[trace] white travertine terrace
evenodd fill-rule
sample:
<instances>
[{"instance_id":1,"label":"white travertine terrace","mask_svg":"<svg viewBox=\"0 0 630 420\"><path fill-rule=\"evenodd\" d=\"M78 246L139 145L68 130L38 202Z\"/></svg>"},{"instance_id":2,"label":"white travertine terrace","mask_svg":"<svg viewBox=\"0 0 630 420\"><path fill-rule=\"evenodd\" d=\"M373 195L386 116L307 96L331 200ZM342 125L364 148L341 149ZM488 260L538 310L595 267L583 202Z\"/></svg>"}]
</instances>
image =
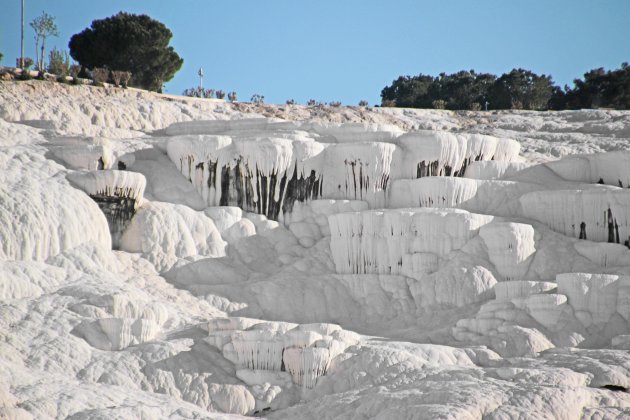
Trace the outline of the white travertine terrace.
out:
<instances>
[{"instance_id":1,"label":"white travertine terrace","mask_svg":"<svg viewBox=\"0 0 630 420\"><path fill-rule=\"evenodd\" d=\"M71 86L45 82L0 82L0 338L0 418L213 418L232 415L277 418L630 418L630 275L627 215L630 112L605 110L553 112L463 112L391 108L258 105L156 95L130 89Z\"/></svg>"},{"instance_id":2,"label":"white travertine terrace","mask_svg":"<svg viewBox=\"0 0 630 420\"><path fill-rule=\"evenodd\" d=\"M594 241L625 244L630 238L630 190L615 188L602 188L600 189L541 191L533 192L523 195L520 199L524 216L538 221L548 226L553 230L568 236Z\"/></svg>"}]
</instances>

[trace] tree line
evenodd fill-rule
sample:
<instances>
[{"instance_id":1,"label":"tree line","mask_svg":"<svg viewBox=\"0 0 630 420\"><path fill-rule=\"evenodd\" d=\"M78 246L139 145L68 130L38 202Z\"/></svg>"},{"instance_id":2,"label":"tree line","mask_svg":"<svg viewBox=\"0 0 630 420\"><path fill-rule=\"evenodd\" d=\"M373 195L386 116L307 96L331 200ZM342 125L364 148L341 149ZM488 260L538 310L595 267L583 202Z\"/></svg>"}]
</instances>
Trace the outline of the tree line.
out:
<instances>
[{"instance_id":1,"label":"tree line","mask_svg":"<svg viewBox=\"0 0 630 420\"><path fill-rule=\"evenodd\" d=\"M488 73L477 73L473 70L450 74L442 73L437 77L421 74L414 76L401 76L381 91L382 106L447 109L454 110L509 109L540 110L556 110L594 108L630 109L630 67L626 61L619 69L607 70L600 68L591 70L581 79L575 79L572 87L566 85L562 88L554 84L551 76L543 74L539 75L529 70L518 68L498 76Z\"/></svg>"}]
</instances>

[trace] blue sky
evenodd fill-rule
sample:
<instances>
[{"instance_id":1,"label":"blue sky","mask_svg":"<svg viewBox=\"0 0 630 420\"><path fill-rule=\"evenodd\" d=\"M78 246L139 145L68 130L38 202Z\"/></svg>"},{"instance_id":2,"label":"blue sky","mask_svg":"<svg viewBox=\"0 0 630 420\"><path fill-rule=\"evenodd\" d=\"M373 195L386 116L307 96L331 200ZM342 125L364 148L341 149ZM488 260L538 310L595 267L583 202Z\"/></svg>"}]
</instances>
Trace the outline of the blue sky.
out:
<instances>
[{"instance_id":1,"label":"blue sky","mask_svg":"<svg viewBox=\"0 0 630 420\"><path fill-rule=\"evenodd\" d=\"M48 46L67 49L68 38L89 26L94 19L101 19L123 11L146 14L166 24L174 34L171 44L184 59L184 66L166 86L166 92L178 94L198 83L197 70L203 65L205 72L204 86L228 91L235 90L241 100L248 100L254 92L263 95L267 103L282 103L291 98L303 104L310 98L327 102L337 100L350 105L366 98L371 104L380 103L380 90L400 75L451 73L463 69L500 74L518 66L540 73L551 74L556 82L563 85L595 67L618 68L623 61L630 61L630 0L537 0L533 1L483 0L386 0L327 0L311 1L289 0L113 0L97 1L59 0L26 0L25 48L27 56L34 56L33 32L27 23L44 11L56 17L61 35L48 41ZM20 0L3 0L0 16L0 52L4 53L3 65L12 65L19 54Z\"/></svg>"}]
</instances>

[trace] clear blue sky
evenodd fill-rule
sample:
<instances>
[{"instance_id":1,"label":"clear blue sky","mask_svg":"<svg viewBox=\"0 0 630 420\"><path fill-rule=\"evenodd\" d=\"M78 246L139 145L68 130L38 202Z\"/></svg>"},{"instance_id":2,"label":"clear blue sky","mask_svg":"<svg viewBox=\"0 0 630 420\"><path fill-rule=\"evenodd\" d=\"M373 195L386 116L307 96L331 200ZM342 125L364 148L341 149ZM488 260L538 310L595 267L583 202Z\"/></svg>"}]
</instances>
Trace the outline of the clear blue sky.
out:
<instances>
[{"instance_id":1,"label":"clear blue sky","mask_svg":"<svg viewBox=\"0 0 630 420\"><path fill-rule=\"evenodd\" d=\"M121 11L146 14L166 24L174 34L171 44L184 59L184 66L166 86L166 92L180 94L184 88L198 85L197 71L201 65L205 70L204 86L230 91L236 90L240 100L248 100L254 92L264 95L266 102L282 103L290 97L303 104L310 98L327 102L337 100L350 105L366 98L371 104L380 103L380 90L400 75L451 73L463 69L500 74L518 66L540 73L549 74L562 86L595 67L618 68L623 61L630 61L630 0L537 0L533 1L483 0L382 0L321 0L311 1L289 0L117 0L91 1L65 0L26 0L25 48L27 56L34 56L33 32L27 23L44 11L56 17L61 34L59 38L52 38L47 45L67 49L68 38L90 25L92 20L105 18ZM3 0L0 12L0 52L5 54L3 65L13 65L15 57L19 57L20 0Z\"/></svg>"}]
</instances>

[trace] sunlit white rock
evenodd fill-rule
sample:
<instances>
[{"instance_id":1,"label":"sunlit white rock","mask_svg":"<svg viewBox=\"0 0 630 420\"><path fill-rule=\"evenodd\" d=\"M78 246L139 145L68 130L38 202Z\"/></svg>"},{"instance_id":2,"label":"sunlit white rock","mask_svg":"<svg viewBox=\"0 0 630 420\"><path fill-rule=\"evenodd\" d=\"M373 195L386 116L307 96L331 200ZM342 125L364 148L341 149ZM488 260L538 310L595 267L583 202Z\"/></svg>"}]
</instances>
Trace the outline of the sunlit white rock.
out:
<instances>
[{"instance_id":1,"label":"sunlit white rock","mask_svg":"<svg viewBox=\"0 0 630 420\"><path fill-rule=\"evenodd\" d=\"M76 172L68 175L68 179L88 194L92 196L101 196L125 198L129 198L135 200L135 208L139 207L142 203L143 196L146 185L146 178L141 174L134 172L114 170L99 170L101 171L82 172Z\"/></svg>"},{"instance_id":2,"label":"sunlit white rock","mask_svg":"<svg viewBox=\"0 0 630 420\"><path fill-rule=\"evenodd\" d=\"M114 157L108 139L104 138L96 138L86 139L78 137L62 137L54 140L49 146L53 155L64 162L70 169L83 169L92 171L102 169L110 169L114 161Z\"/></svg>"},{"instance_id":3,"label":"sunlit white rock","mask_svg":"<svg viewBox=\"0 0 630 420\"><path fill-rule=\"evenodd\" d=\"M562 234L582 239L587 239L592 241L618 243L624 244L630 237L630 191L626 189L603 188L579 190L541 191L525 194L520 199L524 215L548 226L553 230Z\"/></svg>"},{"instance_id":4,"label":"sunlit white rock","mask_svg":"<svg viewBox=\"0 0 630 420\"><path fill-rule=\"evenodd\" d=\"M404 255L419 252L431 252L441 256L461 247L478 232L479 228L493 220L491 216L473 214L462 210L448 209L419 208L411 209L373 210L353 213L342 213L329 216L331 235L331 249L334 262L338 273L372 273L401 274Z\"/></svg>"},{"instance_id":5,"label":"sunlit white rock","mask_svg":"<svg viewBox=\"0 0 630 420\"><path fill-rule=\"evenodd\" d=\"M295 383L306 388L313 388L316 384L318 378L326 374L330 361L330 354L327 348L316 348L312 347L302 348L296 348L292 347L286 349L283 356L283 360L288 372L290 373Z\"/></svg>"},{"instance_id":6,"label":"sunlit white rock","mask_svg":"<svg viewBox=\"0 0 630 420\"><path fill-rule=\"evenodd\" d=\"M482 226L479 233L487 247L490 260L494 265L499 273L506 280L511 280L524 279L526 275L535 251L534 229L531 225L516 223L495 222Z\"/></svg>"},{"instance_id":7,"label":"sunlit white rock","mask_svg":"<svg viewBox=\"0 0 630 420\"><path fill-rule=\"evenodd\" d=\"M584 182L595 183L599 182L624 188L630 187L630 152L626 151L613 151L605 153L589 154L569 156L559 160L545 164L564 179L579 182Z\"/></svg>"},{"instance_id":8,"label":"sunlit white rock","mask_svg":"<svg viewBox=\"0 0 630 420\"><path fill-rule=\"evenodd\" d=\"M143 343L155 339L161 331L155 323L145 319L111 318L106 318L95 321L91 323L84 323L77 327L77 334L85 339L92 346L102 350L120 350L132 345Z\"/></svg>"},{"instance_id":9,"label":"sunlit white rock","mask_svg":"<svg viewBox=\"0 0 630 420\"><path fill-rule=\"evenodd\" d=\"M509 178L518 172L531 166L531 163L527 162L503 161L492 160L490 161L475 161L470 163L466 169L464 176L468 178L487 180L496 179Z\"/></svg>"},{"instance_id":10,"label":"sunlit white rock","mask_svg":"<svg viewBox=\"0 0 630 420\"><path fill-rule=\"evenodd\" d=\"M199 256L217 257L224 256L226 244L217 230L213 222L201 212L196 212L185 206L156 202L150 202L139 209L121 238L121 250L140 253L155 265L159 272L168 269L180 258Z\"/></svg>"},{"instance_id":11,"label":"sunlit white rock","mask_svg":"<svg viewBox=\"0 0 630 420\"><path fill-rule=\"evenodd\" d=\"M474 161L495 159L501 161L511 161L517 157L520 149L519 143L512 140L477 134L462 134L440 131L422 130L408 133L398 138L397 143L401 146L394 159L397 167L394 178L403 178L410 179L428 176L462 176L468 164Z\"/></svg>"},{"instance_id":12,"label":"sunlit white rock","mask_svg":"<svg viewBox=\"0 0 630 420\"><path fill-rule=\"evenodd\" d=\"M564 273L556 276L559 292L567 296L569 304L575 311L585 311L589 313L592 323L600 327L610 319L612 315L618 312L628 321L630 312L627 300L623 298L627 296L630 291L630 276L582 273ZM626 290L623 294L622 289Z\"/></svg>"}]
</instances>

